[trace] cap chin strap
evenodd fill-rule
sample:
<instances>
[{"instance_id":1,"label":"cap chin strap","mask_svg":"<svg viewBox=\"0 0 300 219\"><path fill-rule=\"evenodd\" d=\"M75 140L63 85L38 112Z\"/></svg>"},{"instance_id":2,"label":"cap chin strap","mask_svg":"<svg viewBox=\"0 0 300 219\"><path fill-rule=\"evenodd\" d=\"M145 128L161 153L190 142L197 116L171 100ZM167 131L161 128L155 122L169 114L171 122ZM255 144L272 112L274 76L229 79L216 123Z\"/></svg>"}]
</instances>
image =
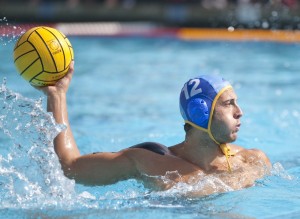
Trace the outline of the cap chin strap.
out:
<instances>
[{"instance_id":1,"label":"cap chin strap","mask_svg":"<svg viewBox=\"0 0 300 219\"><path fill-rule=\"evenodd\" d=\"M219 143L213 136L210 129L209 128L208 133L209 135L212 140L217 144L218 144L221 150L225 156L226 157L227 165L227 170L230 172L232 172L232 169L230 161L230 157L235 155L235 154L231 152L231 150L230 146L225 143Z\"/></svg>"},{"instance_id":2,"label":"cap chin strap","mask_svg":"<svg viewBox=\"0 0 300 219\"><path fill-rule=\"evenodd\" d=\"M227 168L229 172L232 172L232 169L230 161L230 157L235 155L235 154L231 152L231 150L230 145L229 147L226 143L224 144L220 144L219 146L226 158L227 164Z\"/></svg>"},{"instance_id":3,"label":"cap chin strap","mask_svg":"<svg viewBox=\"0 0 300 219\"><path fill-rule=\"evenodd\" d=\"M227 163L227 168L228 172L232 172L231 164L230 161L230 157L235 155L231 150L230 146L225 143L220 143L216 140L215 139L212 134L210 130L211 129L206 129L199 126L191 122L186 120L185 123L187 123L196 128L203 131L208 133L211 139L217 144L218 144L223 154L225 155Z\"/></svg>"},{"instance_id":4,"label":"cap chin strap","mask_svg":"<svg viewBox=\"0 0 300 219\"><path fill-rule=\"evenodd\" d=\"M212 134L211 129L211 125L213 113L216 105L217 101L222 94L227 90L233 88L231 87L233 86L230 85L226 86L222 89L219 92L214 99L213 103L212 103L210 115L209 120L208 127L207 131L211 139L217 144L218 144L221 150L225 156L226 158L227 164L227 168L229 172L233 172L232 171L230 160L230 157L235 155L235 154L231 152L231 148L225 143L220 143L216 140Z\"/></svg>"},{"instance_id":5,"label":"cap chin strap","mask_svg":"<svg viewBox=\"0 0 300 219\"><path fill-rule=\"evenodd\" d=\"M221 95L223 93L228 89L233 88L231 87L233 86L229 85L227 86L226 86L222 89L219 92L214 99L211 107L209 120L208 124L208 128L206 129L191 122L186 120L185 122L191 125L196 128L201 130L207 132L212 140L217 144L218 144L221 150L225 156L226 157L227 165L228 172L232 172L231 164L230 161L230 157L235 155L231 150L230 146L229 146L225 143L219 143L214 137L211 132L211 126L212 118L215 107L217 101Z\"/></svg>"}]
</instances>

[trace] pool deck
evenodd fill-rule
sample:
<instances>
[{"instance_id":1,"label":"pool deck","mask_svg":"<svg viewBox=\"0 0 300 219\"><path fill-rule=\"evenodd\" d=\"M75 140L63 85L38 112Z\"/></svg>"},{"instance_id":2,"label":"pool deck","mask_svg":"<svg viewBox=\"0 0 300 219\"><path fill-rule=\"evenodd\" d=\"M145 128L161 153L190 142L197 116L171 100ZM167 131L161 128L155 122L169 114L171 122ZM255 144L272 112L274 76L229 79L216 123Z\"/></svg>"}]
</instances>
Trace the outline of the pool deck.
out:
<instances>
[{"instance_id":1,"label":"pool deck","mask_svg":"<svg viewBox=\"0 0 300 219\"><path fill-rule=\"evenodd\" d=\"M177 38L185 40L189 40L230 41L265 41L276 42L295 43L300 42L300 30L275 30L253 29L235 29L232 27L226 28L176 28L159 26L149 23L130 23L108 22L92 22L88 23L64 23L32 24L9 24L0 26L0 35L17 35L35 26L49 26L58 29L68 36L88 36L111 37L130 37L134 36L151 37L164 37Z\"/></svg>"}]
</instances>

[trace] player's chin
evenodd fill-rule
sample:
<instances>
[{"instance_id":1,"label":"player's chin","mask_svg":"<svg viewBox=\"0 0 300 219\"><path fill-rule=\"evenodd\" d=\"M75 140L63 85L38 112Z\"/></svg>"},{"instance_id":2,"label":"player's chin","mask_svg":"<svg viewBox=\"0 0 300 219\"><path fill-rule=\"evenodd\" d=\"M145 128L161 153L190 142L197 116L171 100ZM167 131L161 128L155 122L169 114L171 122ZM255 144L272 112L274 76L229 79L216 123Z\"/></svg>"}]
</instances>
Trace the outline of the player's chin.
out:
<instances>
[{"instance_id":1,"label":"player's chin","mask_svg":"<svg viewBox=\"0 0 300 219\"><path fill-rule=\"evenodd\" d=\"M223 137L219 136L222 138L217 138L216 140L221 143L231 143L237 140L238 136L238 135L237 131L229 131L225 134L221 136Z\"/></svg>"},{"instance_id":2,"label":"player's chin","mask_svg":"<svg viewBox=\"0 0 300 219\"><path fill-rule=\"evenodd\" d=\"M237 140L238 136L237 132L232 132L229 137L229 139L228 143L229 143L233 142Z\"/></svg>"}]
</instances>

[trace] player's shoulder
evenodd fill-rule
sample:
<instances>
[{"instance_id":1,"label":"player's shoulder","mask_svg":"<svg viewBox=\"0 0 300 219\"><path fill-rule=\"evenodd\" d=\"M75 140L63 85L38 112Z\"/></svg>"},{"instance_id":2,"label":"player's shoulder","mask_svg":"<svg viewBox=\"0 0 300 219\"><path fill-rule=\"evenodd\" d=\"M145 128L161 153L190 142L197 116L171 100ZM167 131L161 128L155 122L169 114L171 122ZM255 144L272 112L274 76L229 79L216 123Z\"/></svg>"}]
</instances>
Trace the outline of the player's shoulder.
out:
<instances>
[{"instance_id":1,"label":"player's shoulder","mask_svg":"<svg viewBox=\"0 0 300 219\"><path fill-rule=\"evenodd\" d=\"M250 149L247 149L241 146L233 144L230 144L230 145L232 152L238 155L240 155L247 159L247 160L252 158L256 158L265 162L268 166L271 165L269 158L267 156L262 150L254 148Z\"/></svg>"},{"instance_id":2,"label":"player's shoulder","mask_svg":"<svg viewBox=\"0 0 300 219\"><path fill-rule=\"evenodd\" d=\"M231 151L233 154L237 154L243 152L245 151L243 150L247 150L243 147L235 144L230 144L232 143L228 144L226 144L230 146Z\"/></svg>"}]
</instances>

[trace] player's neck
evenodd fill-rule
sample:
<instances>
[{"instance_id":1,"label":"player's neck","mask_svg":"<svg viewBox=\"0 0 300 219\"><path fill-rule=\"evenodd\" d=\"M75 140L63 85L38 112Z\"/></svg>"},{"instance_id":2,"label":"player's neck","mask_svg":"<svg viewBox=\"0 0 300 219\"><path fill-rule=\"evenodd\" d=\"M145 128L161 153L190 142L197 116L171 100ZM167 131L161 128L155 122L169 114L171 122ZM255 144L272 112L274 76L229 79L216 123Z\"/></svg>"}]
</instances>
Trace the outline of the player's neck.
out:
<instances>
[{"instance_id":1,"label":"player's neck","mask_svg":"<svg viewBox=\"0 0 300 219\"><path fill-rule=\"evenodd\" d=\"M202 169L207 171L214 167L210 165L219 159L223 157L223 155L219 147L219 145L214 142L209 136L204 134L203 136L191 136L185 140L182 144L181 148L181 156L186 160L198 166Z\"/></svg>"}]
</instances>

